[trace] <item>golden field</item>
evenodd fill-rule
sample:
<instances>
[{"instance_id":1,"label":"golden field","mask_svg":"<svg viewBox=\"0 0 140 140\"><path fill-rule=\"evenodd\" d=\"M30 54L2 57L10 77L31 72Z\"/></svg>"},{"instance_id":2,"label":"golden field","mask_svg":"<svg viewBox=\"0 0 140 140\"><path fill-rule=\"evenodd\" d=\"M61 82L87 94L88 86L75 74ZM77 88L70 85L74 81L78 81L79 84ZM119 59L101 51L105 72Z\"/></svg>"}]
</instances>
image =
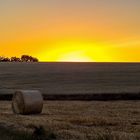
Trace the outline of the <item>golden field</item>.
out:
<instances>
[{"instance_id":1,"label":"golden field","mask_svg":"<svg viewBox=\"0 0 140 140\"><path fill-rule=\"evenodd\" d=\"M25 116L13 114L11 107L11 102L7 101L0 101L0 126L8 129L14 129L18 131L25 131L30 132L33 127L37 127L42 126L45 130L47 134L48 131L53 134L55 139L66 140L78 140L76 139L85 140L140 140L140 101L109 101L105 102L93 101L89 102L79 101L45 101L43 110L42 114L38 115L33 115ZM43 140L48 140L43 137ZM50 139L52 138L47 138Z\"/></svg>"}]
</instances>

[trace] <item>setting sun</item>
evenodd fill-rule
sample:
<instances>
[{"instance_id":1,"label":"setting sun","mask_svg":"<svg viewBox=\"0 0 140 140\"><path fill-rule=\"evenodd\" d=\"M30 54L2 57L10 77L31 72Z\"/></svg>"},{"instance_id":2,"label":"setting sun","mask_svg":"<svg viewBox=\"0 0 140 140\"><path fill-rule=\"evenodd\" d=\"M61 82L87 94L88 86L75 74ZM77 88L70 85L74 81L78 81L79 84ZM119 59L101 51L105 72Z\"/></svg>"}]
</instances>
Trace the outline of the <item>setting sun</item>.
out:
<instances>
[{"instance_id":1,"label":"setting sun","mask_svg":"<svg viewBox=\"0 0 140 140\"><path fill-rule=\"evenodd\" d=\"M65 54L59 59L58 60L58 61L65 62L93 62L93 59L80 52L71 52L67 54Z\"/></svg>"},{"instance_id":2,"label":"setting sun","mask_svg":"<svg viewBox=\"0 0 140 140\"><path fill-rule=\"evenodd\" d=\"M54 43L49 43L50 48L47 49L37 54L37 57L40 58L41 61L45 61L46 60L50 62L135 62L133 61L138 62L140 61L139 54L140 48L136 46L140 45L140 44L138 41L132 42L126 42L128 43L122 42L124 43L104 42L100 43L96 41L86 41L88 40L82 41L75 41L69 40L71 41L66 41L62 40L64 41L57 41ZM131 46L132 44L133 48L129 46ZM126 48L127 46L127 50Z\"/></svg>"},{"instance_id":3,"label":"setting sun","mask_svg":"<svg viewBox=\"0 0 140 140\"><path fill-rule=\"evenodd\" d=\"M0 56L10 57L15 56L19 57L24 54L28 54L37 57L40 61L47 62L62 62L60 61L76 62L140 62L140 27L139 29L140 21L139 15L140 11L140 5L138 0L131 1L124 0L127 2L106 0L99 1L95 0L69 1L62 0L42 1L32 1L15 0L16 5L12 3L12 1L8 0L8 2L4 1L0 3L1 14L0 39Z\"/></svg>"},{"instance_id":4,"label":"setting sun","mask_svg":"<svg viewBox=\"0 0 140 140\"><path fill-rule=\"evenodd\" d=\"M103 52L102 53L103 46L101 44L97 43L88 42L80 41L61 41L63 42L58 42L54 44L55 43L50 44L51 48L56 48L54 49L49 49L45 51L42 52L44 53L40 53L38 57L40 57L41 61L45 60L46 59L51 62L53 61L68 62L95 62L96 60L96 59L100 58L100 54L101 56ZM94 49L93 47L94 45ZM58 47L55 47L56 46Z\"/></svg>"},{"instance_id":5,"label":"setting sun","mask_svg":"<svg viewBox=\"0 0 140 140\"><path fill-rule=\"evenodd\" d=\"M0 139L3 140L40 140L54 139L71 140L90 140L112 139L117 140L140 140L140 0L0 0L0 130Z\"/></svg>"}]
</instances>

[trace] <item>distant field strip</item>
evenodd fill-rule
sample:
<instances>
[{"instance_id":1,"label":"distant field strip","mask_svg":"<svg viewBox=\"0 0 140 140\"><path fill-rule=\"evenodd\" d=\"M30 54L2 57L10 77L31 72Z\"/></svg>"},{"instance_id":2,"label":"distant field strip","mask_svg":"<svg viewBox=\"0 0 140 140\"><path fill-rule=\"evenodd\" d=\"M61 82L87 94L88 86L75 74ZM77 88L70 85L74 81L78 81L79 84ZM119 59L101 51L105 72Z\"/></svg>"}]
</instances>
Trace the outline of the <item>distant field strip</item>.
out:
<instances>
[{"instance_id":1,"label":"distant field strip","mask_svg":"<svg viewBox=\"0 0 140 140\"><path fill-rule=\"evenodd\" d=\"M26 90L39 90L44 94L44 99L51 100L140 100L140 63L0 63L0 99L11 100L13 94L15 90L21 89Z\"/></svg>"}]
</instances>

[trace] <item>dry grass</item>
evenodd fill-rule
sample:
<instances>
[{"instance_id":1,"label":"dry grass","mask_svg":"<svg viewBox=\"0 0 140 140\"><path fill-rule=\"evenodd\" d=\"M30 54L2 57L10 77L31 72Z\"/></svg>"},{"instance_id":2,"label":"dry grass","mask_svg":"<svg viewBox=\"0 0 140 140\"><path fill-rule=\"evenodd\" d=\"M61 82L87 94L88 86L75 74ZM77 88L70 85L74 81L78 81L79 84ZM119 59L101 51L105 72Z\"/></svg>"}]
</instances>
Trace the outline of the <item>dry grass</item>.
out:
<instances>
[{"instance_id":1,"label":"dry grass","mask_svg":"<svg viewBox=\"0 0 140 140\"><path fill-rule=\"evenodd\" d=\"M77 139L90 140L139 140L140 138L140 101L134 101L102 102L82 102L70 101L72 102L64 101L45 101L43 113L40 115L36 115L26 116L16 115L11 112L11 106L10 102L0 102L0 123L3 123L9 125L13 128L17 130L25 130L29 131L32 126L42 126L48 132L54 132L51 134L55 134L56 138L62 140L68 139L75 140Z\"/></svg>"}]
</instances>

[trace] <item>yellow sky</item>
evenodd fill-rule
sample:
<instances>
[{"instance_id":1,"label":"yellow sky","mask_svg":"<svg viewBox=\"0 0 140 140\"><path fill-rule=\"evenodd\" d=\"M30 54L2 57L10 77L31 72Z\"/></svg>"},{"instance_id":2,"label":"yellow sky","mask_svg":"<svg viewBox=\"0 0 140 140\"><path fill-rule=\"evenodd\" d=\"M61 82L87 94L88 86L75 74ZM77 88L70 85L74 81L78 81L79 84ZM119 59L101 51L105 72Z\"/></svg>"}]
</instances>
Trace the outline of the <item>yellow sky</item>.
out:
<instances>
[{"instance_id":1,"label":"yellow sky","mask_svg":"<svg viewBox=\"0 0 140 140\"><path fill-rule=\"evenodd\" d=\"M98 1L94 0L73 0L69 1L61 0L48 0L46 1L42 0L38 1L8 0L6 1L2 0L0 3L0 20L1 18L0 27L0 55L7 56L19 56L23 54L27 54L32 55L38 57L42 61L74 61L106 62L140 62L140 20L139 16L140 10L140 2L136 0L102 0Z\"/></svg>"}]
</instances>

